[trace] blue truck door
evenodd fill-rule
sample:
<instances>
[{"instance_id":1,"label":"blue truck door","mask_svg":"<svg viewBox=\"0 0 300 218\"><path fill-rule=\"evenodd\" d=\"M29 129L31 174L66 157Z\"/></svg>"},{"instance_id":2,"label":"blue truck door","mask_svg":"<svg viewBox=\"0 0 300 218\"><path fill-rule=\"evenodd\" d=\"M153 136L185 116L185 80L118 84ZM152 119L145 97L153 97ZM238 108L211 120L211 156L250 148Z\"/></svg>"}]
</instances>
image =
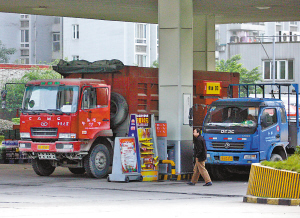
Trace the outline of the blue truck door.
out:
<instances>
[{"instance_id":1,"label":"blue truck door","mask_svg":"<svg viewBox=\"0 0 300 218\"><path fill-rule=\"evenodd\" d=\"M261 111L260 122L261 126L260 139L260 152L261 150L260 156L260 160L262 160L266 159L268 150L269 150L270 146L272 146L272 143L281 141L280 140L280 128L278 120L278 114L276 108L265 108Z\"/></svg>"}]
</instances>

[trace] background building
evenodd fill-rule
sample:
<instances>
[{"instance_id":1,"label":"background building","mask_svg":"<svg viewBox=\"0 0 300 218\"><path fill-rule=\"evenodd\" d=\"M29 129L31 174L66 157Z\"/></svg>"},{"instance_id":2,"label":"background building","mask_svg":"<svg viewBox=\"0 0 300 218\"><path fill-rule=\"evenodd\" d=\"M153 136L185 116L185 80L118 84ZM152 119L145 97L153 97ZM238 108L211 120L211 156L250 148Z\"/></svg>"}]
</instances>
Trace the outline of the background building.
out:
<instances>
[{"instance_id":1,"label":"background building","mask_svg":"<svg viewBox=\"0 0 300 218\"><path fill-rule=\"evenodd\" d=\"M300 22L268 22L266 23L231 24L219 25L216 26L216 50L218 51L217 60L224 59L226 60L237 54L240 54L242 58L241 62L246 68L250 70L258 66L262 74L262 78L264 82L273 82L272 71L272 64L273 54L275 50L275 82L300 82L299 76L297 72L300 66ZM273 38L275 42L273 45Z\"/></svg>"},{"instance_id":2,"label":"background building","mask_svg":"<svg viewBox=\"0 0 300 218\"><path fill-rule=\"evenodd\" d=\"M7 13L0 13L0 39L6 48L16 48L17 52L10 56L10 63L27 64L41 64L50 63L54 60L59 59L75 60L82 59L92 62L93 61L107 59L119 59L126 65L134 65L144 67L151 67L154 61L158 60L158 25L154 24L109 21L75 18L43 16ZM246 68L250 70L258 66L262 75L263 80L267 82L273 81L272 74L272 62L274 48L275 52L276 65L275 68L276 72L275 77L276 82L295 82L300 83L300 79L296 71L300 66L300 22L268 22L266 23L241 23L216 25L216 60L228 59L237 54L240 54L242 58L241 62ZM275 47L274 45L272 36L275 36Z\"/></svg>"},{"instance_id":3,"label":"background building","mask_svg":"<svg viewBox=\"0 0 300 218\"><path fill-rule=\"evenodd\" d=\"M0 13L0 39L6 48L16 48L17 52L10 57L10 63L31 64L49 63L54 60L63 58L69 60L84 59L92 62L93 61L105 59L119 59L126 65L136 65L144 67L150 67L154 61L158 59L158 40L157 25L137 23L107 21L87 19L54 17L48 16L29 15L5 13Z\"/></svg>"}]
</instances>

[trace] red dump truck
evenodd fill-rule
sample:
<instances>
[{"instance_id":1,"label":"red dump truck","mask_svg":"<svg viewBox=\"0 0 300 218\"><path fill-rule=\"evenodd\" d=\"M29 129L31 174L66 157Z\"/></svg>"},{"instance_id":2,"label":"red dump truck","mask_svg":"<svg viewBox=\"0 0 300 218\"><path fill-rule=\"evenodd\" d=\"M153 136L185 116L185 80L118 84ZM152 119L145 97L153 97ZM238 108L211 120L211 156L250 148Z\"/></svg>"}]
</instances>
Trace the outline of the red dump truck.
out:
<instances>
[{"instance_id":1,"label":"red dump truck","mask_svg":"<svg viewBox=\"0 0 300 218\"><path fill-rule=\"evenodd\" d=\"M113 141L116 136L126 136L128 129L128 115L133 113L138 114L154 114L158 118L158 68L144 68L132 66L123 66L118 62L109 63L69 62L62 62L53 68L65 78L54 80L39 80L28 82L25 90L20 117L20 135L19 148L21 152L26 152L31 159L34 171L41 176L50 176L58 166L67 167L73 174L82 174L86 172L89 177L101 178L106 175L112 162L113 152ZM239 73L208 72L194 71L194 104L208 104L213 99L227 95L227 88L229 84L235 84L239 82ZM203 94L208 87L201 88L203 81L219 81L220 92L214 97L210 94ZM194 116L194 126L201 126L206 111L200 106Z\"/></svg>"}]
</instances>

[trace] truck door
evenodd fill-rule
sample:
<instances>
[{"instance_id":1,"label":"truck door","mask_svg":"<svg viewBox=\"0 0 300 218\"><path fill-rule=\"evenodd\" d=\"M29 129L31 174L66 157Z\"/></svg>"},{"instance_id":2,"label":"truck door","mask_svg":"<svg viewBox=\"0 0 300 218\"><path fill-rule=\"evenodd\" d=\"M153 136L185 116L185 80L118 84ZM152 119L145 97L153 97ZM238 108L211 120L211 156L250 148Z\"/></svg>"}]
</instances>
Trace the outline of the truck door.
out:
<instances>
[{"instance_id":1,"label":"truck door","mask_svg":"<svg viewBox=\"0 0 300 218\"><path fill-rule=\"evenodd\" d=\"M278 114L276 108L264 108L261 113L260 120L261 125L260 140L260 147L261 155L260 159L266 159L267 152L272 143L280 141L280 127L278 121Z\"/></svg>"},{"instance_id":2,"label":"truck door","mask_svg":"<svg viewBox=\"0 0 300 218\"><path fill-rule=\"evenodd\" d=\"M93 138L95 134L102 130L110 129L110 99L109 100L110 87L85 87L82 92L81 103L79 113L79 138L83 139L84 137L89 139Z\"/></svg>"}]
</instances>

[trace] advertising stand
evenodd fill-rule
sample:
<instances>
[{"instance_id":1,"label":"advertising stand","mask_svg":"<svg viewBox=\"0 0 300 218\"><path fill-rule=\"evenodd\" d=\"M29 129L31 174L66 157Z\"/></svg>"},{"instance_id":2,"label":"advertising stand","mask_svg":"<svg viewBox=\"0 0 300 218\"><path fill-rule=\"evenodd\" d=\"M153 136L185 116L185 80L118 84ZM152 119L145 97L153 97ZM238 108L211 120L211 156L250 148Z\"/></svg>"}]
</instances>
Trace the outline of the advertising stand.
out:
<instances>
[{"instance_id":1,"label":"advertising stand","mask_svg":"<svg viewBox=\"0 0 300 218\"><path fill-rule=\"evenodd\" d=\"M130 136L134 136L137 138L139 146L140 158L141 174L143 177L143 181L158 181L158 167L159 159L158 161L157 140L155 128L155 122L154 115L148 114L139 114L137 115L132 115L129 133ZM135 127L131 126L136 123ZM134 121L135 118L135 123Z\"/></svg>"},{"instance_id":2,"label":"advertising stand","mask_svg":"<svg viewBox=\"0 0 300 218\"><path fill-rule=\"evenodd\" d=\"M133 137L117 137L115 141L114 148L114 154L112 172L107 178L108 181L121 181L128 182L131 180L137 180L142 181L143 179L139 171L139 169L138 165L139 165L137 152L138 148L138 146L136 146L136 139Z\"/></svg>"},{"instance_id":3,"label":"advertising stand","mask_svg":"<svg viewBox=\"0 0 300 218\"><path fill-rule=\"evenodd\" d=\"M114 148L114 154L112 172L107 179L109 181L122 181L129 182L130 180L149 181L158 181L158 166L159 162L158 157L157 140L154 115L148 114L132 114L130 117L130 122L128 134L128 137L117 137L115 141Z\"/></svg>"}]
</instances>

